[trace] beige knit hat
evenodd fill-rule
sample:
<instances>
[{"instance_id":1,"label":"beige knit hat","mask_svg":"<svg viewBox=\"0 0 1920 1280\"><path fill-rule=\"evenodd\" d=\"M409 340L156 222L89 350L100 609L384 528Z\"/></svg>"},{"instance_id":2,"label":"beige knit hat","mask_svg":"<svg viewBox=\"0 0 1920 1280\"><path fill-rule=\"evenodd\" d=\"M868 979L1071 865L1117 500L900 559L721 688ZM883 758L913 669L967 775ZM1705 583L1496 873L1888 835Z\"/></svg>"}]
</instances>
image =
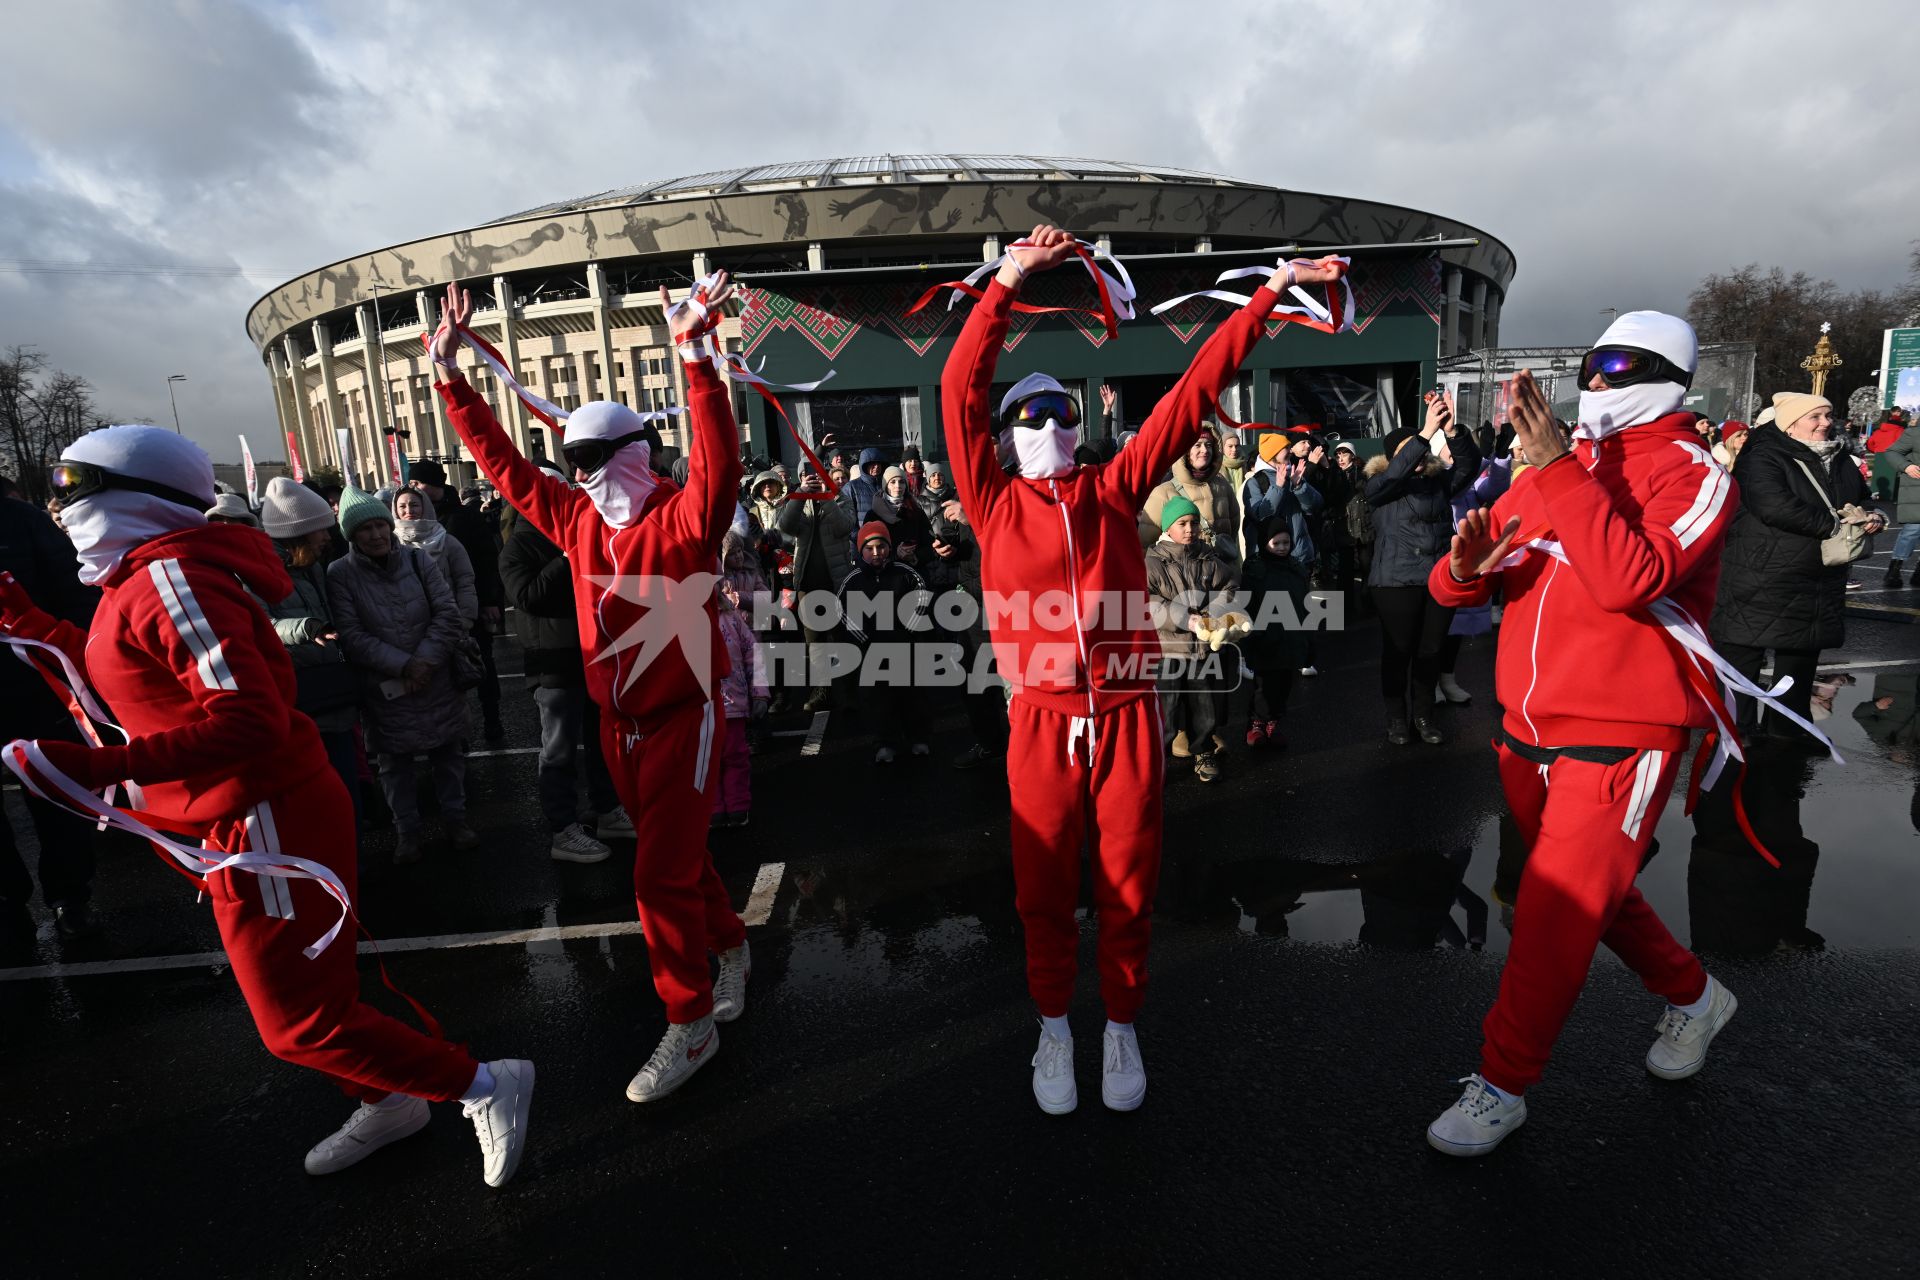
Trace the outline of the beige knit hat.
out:
<instances>
[{"instance_id":1,"label":"beige knit hat","mask_svg":"<svg viewBox=\"0 0 1920 1280\"><path fill-rule=\"evenodd\" d=\"M290 539L333 526L335 518L333 510L327 500L314 491L282 474L269 481L262 503L260 516L262 529L268 536L277 539Z\"/></svg>"},{"instance_id":2,"label":"beige knit hat","mask_svg":"<svg viewBox=\"0 0 1920 1280\"><path fill-rule=\"evenodd\" d=\"M1774 424L1783 431L1789 428L1806 415L1822 408L1832 410L1832 402L1825 397L1806 393L1780 392L1773 395Z\"/></svg>"}]
</instances>

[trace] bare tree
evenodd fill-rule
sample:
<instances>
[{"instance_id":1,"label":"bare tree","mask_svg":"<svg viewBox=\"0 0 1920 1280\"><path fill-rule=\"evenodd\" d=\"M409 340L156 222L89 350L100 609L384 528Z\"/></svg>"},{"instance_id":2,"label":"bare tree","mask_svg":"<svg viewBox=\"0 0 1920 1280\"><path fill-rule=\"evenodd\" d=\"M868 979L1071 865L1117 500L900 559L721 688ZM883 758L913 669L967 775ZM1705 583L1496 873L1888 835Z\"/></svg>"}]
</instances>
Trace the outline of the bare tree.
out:
<instances>
[{"instance_id":1,"label":"bare tree","mask_svg":"<svg viewBox=\"0 0 1920 1280\"><path fill-rule=\"evenodd\" d=\"M46 501L48 471L66 447L84 433L104 424L94 403L92 388L84 378L58 370L49 370L45 356L31 347L13 346L0 356L0 448L4 448L4 467L11 473L25 498L38 504Z\"/></svg>"},{"instance_id":2,"label":"bare tree","mask_svg":"<svg viewBox=\"0 0 1920 1280\"><path fill-rule=\"evenodd\" d=\"M1830 281L1816 281L1802 271L1789 276L1777 266L1765 271L1756 263L1724 275L1712 274L1703 279L1689 298L1688 317L1703 342L1750 341L1756 344L1755 382L1764 398L1777 391L1806 389L1811 381L1799 362L1814 350L1822 323L1832 324L1831 341L1845 363L1828 378L1826 395L1844 407L1852 390L1869 382L1878 365L1883 329L1898 325L1907 306L1906 291L1893 295L1869 289L1844 294Z\"/></svg>"}]
</instances>

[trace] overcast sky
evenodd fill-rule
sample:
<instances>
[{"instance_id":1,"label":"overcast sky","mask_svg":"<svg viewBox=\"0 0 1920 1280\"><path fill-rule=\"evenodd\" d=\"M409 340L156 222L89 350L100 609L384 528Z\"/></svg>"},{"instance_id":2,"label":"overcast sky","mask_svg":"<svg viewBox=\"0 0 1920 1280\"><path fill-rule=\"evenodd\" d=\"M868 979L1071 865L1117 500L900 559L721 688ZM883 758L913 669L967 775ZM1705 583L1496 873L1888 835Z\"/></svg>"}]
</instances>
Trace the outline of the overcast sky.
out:
<instances>
[{"instance_id":1,"label":"overcast sky","mask_svg":"<svg viewBox=\"0 0 1920 1280\"><path fill-rule=\"evenodd\" d=\"M91 382L116 420L170 421L164 378L181 372L180 418L219 461L237 459L236 432L247 430L263 458L281 456L268 383L242 325L247 306L272 283L347 255L483 221L554 199L720 167L871 152L936 150L1053 154L1194 167L1274 185L1400 202L1475 223L1507 241L1519 262L1501 333L1508 344L1590 342L1607 307L1680 309L1700 274L1760 260L1856 286L1900 283L1920 217L1911 92L1874 65L1872 50L1901 47L1911 11L1900 3L1433 4L1425 0L1017 5L671 4L631 0L286 3L239 0L65 0L14 7L0 49L0 344L30 344ZM19 272L19 261L244 268L250 276Z\"/></svg>"}]
</instances>

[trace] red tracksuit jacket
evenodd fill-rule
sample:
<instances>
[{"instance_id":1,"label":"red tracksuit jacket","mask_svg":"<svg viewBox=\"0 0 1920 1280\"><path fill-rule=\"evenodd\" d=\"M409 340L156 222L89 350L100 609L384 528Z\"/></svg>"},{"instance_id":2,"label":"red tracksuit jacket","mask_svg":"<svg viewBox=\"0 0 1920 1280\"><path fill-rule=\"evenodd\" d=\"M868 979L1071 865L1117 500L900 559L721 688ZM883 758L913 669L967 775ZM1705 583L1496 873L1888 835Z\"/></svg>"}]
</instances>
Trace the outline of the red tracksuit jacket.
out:
<instances>
[{"instance_id":1,"label":"red tracksuit jacket","mask_svg":"<svg viewBox=\"0 0 1920 1280\"><path fill-rule=\"evenodd\" d=\"M733 516L742 473L736 427L726 389L710 364L687 365L692 433L688 485L684 491L662 478L635 523L619 530L607 525L586 494L541 471L517 451L483 398L465 382L437 384L456 430L508 503L564 551L572 567L578 624L589 692L599 706L617 711L643 727L652 726L679 707L711 700L713 687L731 670L718 627L710 579L702 600L683 600L682 627L659 628L665 648L633 643L629 633L653 608L622 593L620 585L595 584L592 578L653 578L677 583L719 573L721 544ZM705 644L711 663L702 682L684 654L683 644Z\"/></svg>"},{"instance_id":2,"label":"red tracksuit jacket","mask_svg":"<svg viewBox=\"0 0 1920 1280\"><path fill-rule=\"evenodd\" d=\"M1520 741L1543 746L1599 745L1676 750L1685 747L1689 729L1712 727L1710 711L1687 682L1671 640L1643 611L1655 600L1668 597L1704 625L1715 600L1721 547L1738 501L1734 481L1699 442L1690 414L1675 413L1596 441L1581 440L1571 456L1525 472L1491 509L1495 527L1518 515L1521 536L1559 542L1566 560L1536 551L1503 572L1505 610L1496 663L1496 683L1507 732ZM1429 573L1430 594L1443 605L1462 606L1487 602L1493 575L1463 585L1455 581L1444 556Z\"/></svg>"},{"instance_id":3,"label":"red tracksuit jacket","mask_svg":"<svg viewBox=\"0 0 1920 1280\"><path fill-rule=\"evenodd\" d=\"M1054 480L1033 480L1005 474L998 460L992 383L997 355L1011 318L1013 294L995 280L972 312L944 369L942 399L946 437L959 498L979 536L983 593L1016 604L1013 616L989 619L999 672L1022 697L1065 714L1088 715L1132 701L1155 689L1147 668L1108 661L1129 658L1138 665L1159 654L1160 643L1147 610L1147 583L1136 518L1150 490L1189 446L1216 403L1215 398L1250 352L1279 296L1264 286L1203 345L1187 372L1158 405L1136 438L1109 463L1081 466ZM1079 624L1048 625L1046 595L1070 604Z\"/></svg>"},{"instance_id":4,"label":"red tracksuit jacket","mask_svg":"<svg viewBox=\"0 0 1920 1280\"><path fill-rule=\"evenodd\" d=\"M103 597L87 634L62 621L38 637L66 651L133 739L129 745L101 747L122 762L115 773L142 786L145 816L162 829L204 836L209 828L330 769L315 724L295 708L296 682L290 659L258 599L282 600L293 591L292 581L268 537L251 528L212 524L156 538L135 549L103 585Z\"/></svg>"}]
</instances>

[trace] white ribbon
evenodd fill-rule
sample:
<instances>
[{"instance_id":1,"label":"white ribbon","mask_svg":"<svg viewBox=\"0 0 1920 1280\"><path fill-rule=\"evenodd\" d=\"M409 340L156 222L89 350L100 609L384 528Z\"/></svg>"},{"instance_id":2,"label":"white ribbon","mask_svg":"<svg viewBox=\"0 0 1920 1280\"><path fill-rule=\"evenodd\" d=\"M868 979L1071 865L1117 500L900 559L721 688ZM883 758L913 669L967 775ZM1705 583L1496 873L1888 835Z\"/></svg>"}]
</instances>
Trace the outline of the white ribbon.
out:
<instances>
[{"instance_id":1,"label":"white ribbon","mask_svg":"<svg viewBox=\"0 0 1920 1280\"><path fill-rule=\"evenodd\" d=\"M91 746L101 746L104 742L95 725L111 729L124 742L132 742L129 733L109 717L92 693L90 687L63 650L49 643L23 636L9 634L0 635L16 658L40 674L40 670L33 662L28 649L40 649L52 655L65 675L68 687L80 709L80 713L72 717L84 741ZM128 781L124 784L131 807L144 808L144 797L138 785ZM109 786L105 793L106 802L111 806L116 786Z\"/></svg>"},{"instance_id":2,"label":"white ribbon","mask_svg":"<svg viewBox=\"0 0 1920 1280\"><path fill-rule=\"evenodd\" d=\"M1763 688L1746 677L1713 649L1709 633L1681 606L1666 596L1653 601L1648 609L1657 623L1682 646L1694 668L1723 689L1723 705L1706 704L1717 725L1716 750L1701 781L1702 789L1712 789L1728 759L1746 760L1733 725L1737 718L1735 693L1752 697L1798 725L1826 747L1835 763L1845 763L1831 739L1821 729L1784 704L1781 697L1793 687L1793 677L1780 677L1771 688ZM1561 542L1535 538L1514 549L1499 565L1500 569L1512 568L1532 552L1547 554L1565 563L1569 562Z\"/></svg>"},{"instance_id":3,"label":"white ribbon","mask_svg":"<svg viewBox=\"0 0 1920 1280\"><path fill-rule=\"evenodd\" d=\"M303 950L309 959L319 956L340 934L352 909L348 893L338 874L317 862L287 855L248 851L219 856L174 841L123 810L114 808L51 765L36 742L19 738L0 749L0 759L28 792L59 806L144 839L175 859L191 874L202 879L222 870L238 870L284 880L314 880L341 905L340 916L320 938ZM42 788L42 781L50 783L55 795Z\"/></svg>"},{"instance_id":4,"label":"white ribbon","mask_svg":"<svg viewBox=\"0 0 1920 1280\"><path fill-rule=\"evenodd\" d=\"M558 423L565 423L571 412L545 399L521 384L503 362L465 330L456 330L457 337L522 401ZM641 422L654 422L682 414L685 410L679 405L638 413ZM449 321L444 316L437 334L449 327ZM434 344L430 340L428 346L430 353Z\"/></svg>"},{"instance_id":5,"label":"white ribbon","mask_svg":"<svg viewBox=\"0 0 1920 1280\"><path fill-rule=\"evenodd\" d=\"M1354 327L1355 299L1348 277L1343 273L1338 283L1342 298L1342 314L1338 320L1300 285L1289 286L1288 291L1301 305L1279 304L1273 310L1280 315L1307 315L1322 324L1332 326L1335 332L1348 332ZM1151 314L1158 315L1183 303L1200 298L1209 298L1242 306L1250 304L1253 297L1216 288L1188 293L1165 301L1151 308ZM1276 268L1253 266L1229 270L1216 277L1216 285L1223 285L1238 279L1270 276ZM1292 259L1291 265L1314 265L1314 260ZM1334 260L1350 268L1350 258L1339 256ZM1284 261L1276 266L1290 265Z\"/></svg>"},{"instance_id":6,"label":"white ribbon","mask_svg":"<svg viewBox=\"0 0 1920 1280\"><path fill-rule=\"evenodd\" d=\"M754 366L749 366L740 354L723 352L714 340L715 329L710 329L695 338L677 344L685 362L692 363L702 359L711 360L717 372L723 371L734 380L768 389L807 392L815 390L831 379L836 371L829 369L821 378L809 383L787 384L773 382L761 376L759 370L764 368L765 356ZM665 315L670 327L675 318L690 311L704 321L712 314L703 299L716 288L720 272L716 271L696 281L687 297L670 305ZM693 359L686 359L689 351Z\"/></svg>"},{"instance_id":7,"label":"white ribbon","mask_svg":"<svg viewBox=\"0 0 1920 1280\"><path fill-rule=\"evenodd\" d=\"M1076 257L1095 281L1097 289L1103 285L1117 319L1130 320L1135 318L1134 302L1137 292L1124 263L1112 254L1085 240L1076 240L1077 244L1088 251L1092 259ZM965 279L966 285L978 289L981 281L1010 260L1011 249L1036 247L1029 239L1021 238L1008 246L1008 251L975 269ZM956 288L950 295L949 310L968 294ZM1101 270L1096 263L1103 259L1111 264L1118 278Z\"/></svg>"}]
</instances>

